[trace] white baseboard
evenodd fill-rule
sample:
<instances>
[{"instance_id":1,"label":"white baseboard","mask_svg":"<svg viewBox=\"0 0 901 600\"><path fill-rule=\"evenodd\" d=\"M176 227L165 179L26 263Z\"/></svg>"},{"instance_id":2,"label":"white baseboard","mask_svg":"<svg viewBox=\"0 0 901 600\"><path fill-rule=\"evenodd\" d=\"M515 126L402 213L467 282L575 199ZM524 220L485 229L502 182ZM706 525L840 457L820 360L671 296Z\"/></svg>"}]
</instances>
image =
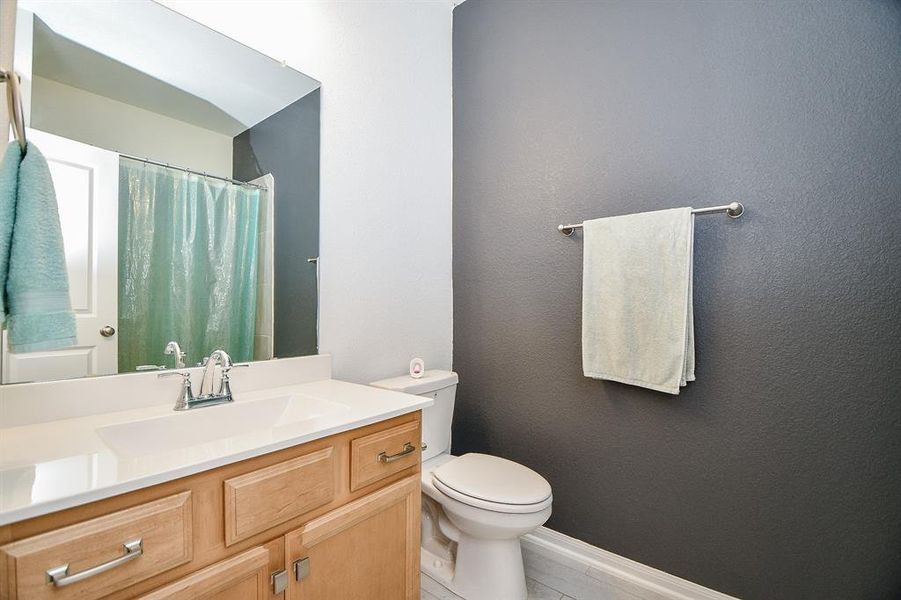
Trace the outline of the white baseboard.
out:
<instances>
[{"instance_id":1,"label":"white baseboard","mask_svg":"<svg viewBox=\"0 0 901 600\"><path fill-rule=\"evenodd\" d=\"M739 600L734 597L702 586L629 559L544 527L540 527L534 532L523 536L522 543L524 551L532 550L545 555L558 556L568 563L577 563L585 568L585 572L592 570L601 574L605 579L622 582L627 587L644 589L654 598L662 597L671 600Z\"/></svg>"}]
</instances>

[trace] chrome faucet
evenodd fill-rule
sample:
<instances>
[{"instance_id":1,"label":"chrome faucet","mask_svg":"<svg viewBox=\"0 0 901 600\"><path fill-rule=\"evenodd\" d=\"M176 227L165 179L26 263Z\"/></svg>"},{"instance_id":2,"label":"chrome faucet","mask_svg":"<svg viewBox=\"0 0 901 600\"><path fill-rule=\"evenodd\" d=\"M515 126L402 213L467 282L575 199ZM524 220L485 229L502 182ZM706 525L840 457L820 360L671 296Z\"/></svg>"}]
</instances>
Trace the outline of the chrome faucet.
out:
<instances>
[{"instance_id":1,"label":"chrome faucet","mask_svg":"<svg viewBox=\"0 0 901 600\"><path fill-rule=\"evenodd\" d=\"M228 380L228 372L233 365L230 357L224 350L218 349L212 352L203 362L205 367L200 389L200 396L208 395L212 395L212 389L217 365L221 366L222 370L222 377L219 392L221 394L223 390L223 384L227 384Z\"/></svg>"},{"instance_id":2,"label":"chrome faucet","mask_svg":"<svg viewBox=\"0 0 901 600\"><path fill-rule=\"evenodd\" d=\"M165 348L164 353L167 355L175 355L175 362L174 369L183 369L185 366L184 360L185 356L185 352L182 351L179 344L175 341L170 341Z\"/></svg>"},{"instance_id":3,"label":"chrome faucet","mask_svg":"<svg viewBox=\"0 0 901 600\"><path fill-rule=\"evenodd\" d=\"M180 374L183 378L183 385L175 405L174 410L178 411L233 402L233 396L230 388L229 375L231 369L235 367L248 367L250 364L234 364L228 354L220 349L215 351L202 362L205 366L199 395L194 397L191 387L190 373L186 371L173 371L157 375L161 378ZM214 378L217 366L221 366L221 376L218 391L212 392Z\"/></svg>"}]
</instances>

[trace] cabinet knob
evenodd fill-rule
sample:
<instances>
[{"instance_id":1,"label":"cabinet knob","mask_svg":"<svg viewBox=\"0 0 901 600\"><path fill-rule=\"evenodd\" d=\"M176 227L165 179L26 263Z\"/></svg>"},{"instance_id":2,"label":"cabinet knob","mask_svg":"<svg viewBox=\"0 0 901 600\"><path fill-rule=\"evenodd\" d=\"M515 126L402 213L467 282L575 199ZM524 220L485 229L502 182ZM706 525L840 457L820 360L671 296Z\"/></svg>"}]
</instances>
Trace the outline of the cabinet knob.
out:
<instances>
[{"instance_id":1,"label":"cabinet knob","mask_svg":"<svg viewBox=\"0 0 901 600\"><path fill-rule=\"evenodd\" d=\"M272 586L272 593L276 595L280 594L286 590L288 586L288 574L286 570L282 569L271 574L270 579Z\"/></svg>"},{"instance_id":2,"label":"cabinet knob","mask_svg":"<svg viewBox=\"0 0 901 600\"><path fill-rule=\"evenodd\" d=\"M309 576L310 572L310 561L309 557L295 561L293 564L293 568L296 581L300 581Z\"/></svg>"}]
</instances>

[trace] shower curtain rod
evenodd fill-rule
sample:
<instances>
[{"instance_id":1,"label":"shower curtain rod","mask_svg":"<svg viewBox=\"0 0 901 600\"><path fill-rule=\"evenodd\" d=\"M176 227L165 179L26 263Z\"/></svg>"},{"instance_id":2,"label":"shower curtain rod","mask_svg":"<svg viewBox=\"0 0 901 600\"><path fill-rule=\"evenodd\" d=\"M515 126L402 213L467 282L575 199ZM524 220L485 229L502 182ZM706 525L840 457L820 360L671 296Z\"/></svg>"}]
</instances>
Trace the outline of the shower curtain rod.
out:
<instances>
[{"instance_id":1,"label":"shower curtain rod","mask_svg":"<svg viewBox=\"0 0 901 600\"><path fill-rule=\"evenodd\" d=\"M733 202L726 205L695 209L691 210L692 214L702 214L725 213L730 217L736 219L740 217L744 211L743 205L739 202ZM580 223L576 224L558 225L557 230L568 237L573 235L575 229L581 229L584 225Z\"/></svg>"},{"instance_id":2,"label":"shower curtain rod","mask_svg":"<svg viewBox=\"0 0 901 600\"><path fill-rule=\"evenodd\" d=\"M120 157L168 168L202 176L208 178L219 180L238 185L246 186L263 190L268 190L265 186L242 181L226 177L214 175L162 162L157 161L147 158L135 156L123 153L118 153Z\"/></svg>"}]
</instances>

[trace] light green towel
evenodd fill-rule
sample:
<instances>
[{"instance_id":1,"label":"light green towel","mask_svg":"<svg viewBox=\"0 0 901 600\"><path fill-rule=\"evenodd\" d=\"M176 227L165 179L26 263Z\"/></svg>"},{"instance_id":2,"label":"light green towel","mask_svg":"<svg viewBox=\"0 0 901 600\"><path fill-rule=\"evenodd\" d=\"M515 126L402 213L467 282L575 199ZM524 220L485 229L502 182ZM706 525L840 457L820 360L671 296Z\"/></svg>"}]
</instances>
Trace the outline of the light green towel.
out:
<instances>
[{"instance_id":1,"label":"light green towel","mask_svg":"<svg viewBox=\"0 0 901 600\"><path fill-rule=\"evenodd\" d=\"M16 198L19 164L21 160L22 152L17 142L9 144L0 163L0 324L4 323L7 315L5 285L9 269L9 259L12 240L13 227L15 220Z\"/></svg>"},{"instance_id":2,"label":"light green towel","mask_svg":"<svg viewBox=\"0 0 901 600\"><path fill-rule=\"evenodd\" d=\"M616 381L677 395L681 386L694 379L694 342L692 296L693 218L690 207L585 221L583 229L584 239L582 333L583 371L587 377Z\"/></svg>"},{"instance_id":3,"label":"light green towel","mask_svg":"<svg viewBox=\"0 0 901 600\"><path fill-rule=\"evenodd\" d=\"M46 159L34 145L29 143L24 153L16 142L12 142L7 148L0 167L0 274L0 282L5 282L5 293L0 308L0 316L5 322L8 332L10 351L18 353L64 348L76 344L76 324L70 301L67 269L56 196Z\"/></svg>"}]
</instances>

